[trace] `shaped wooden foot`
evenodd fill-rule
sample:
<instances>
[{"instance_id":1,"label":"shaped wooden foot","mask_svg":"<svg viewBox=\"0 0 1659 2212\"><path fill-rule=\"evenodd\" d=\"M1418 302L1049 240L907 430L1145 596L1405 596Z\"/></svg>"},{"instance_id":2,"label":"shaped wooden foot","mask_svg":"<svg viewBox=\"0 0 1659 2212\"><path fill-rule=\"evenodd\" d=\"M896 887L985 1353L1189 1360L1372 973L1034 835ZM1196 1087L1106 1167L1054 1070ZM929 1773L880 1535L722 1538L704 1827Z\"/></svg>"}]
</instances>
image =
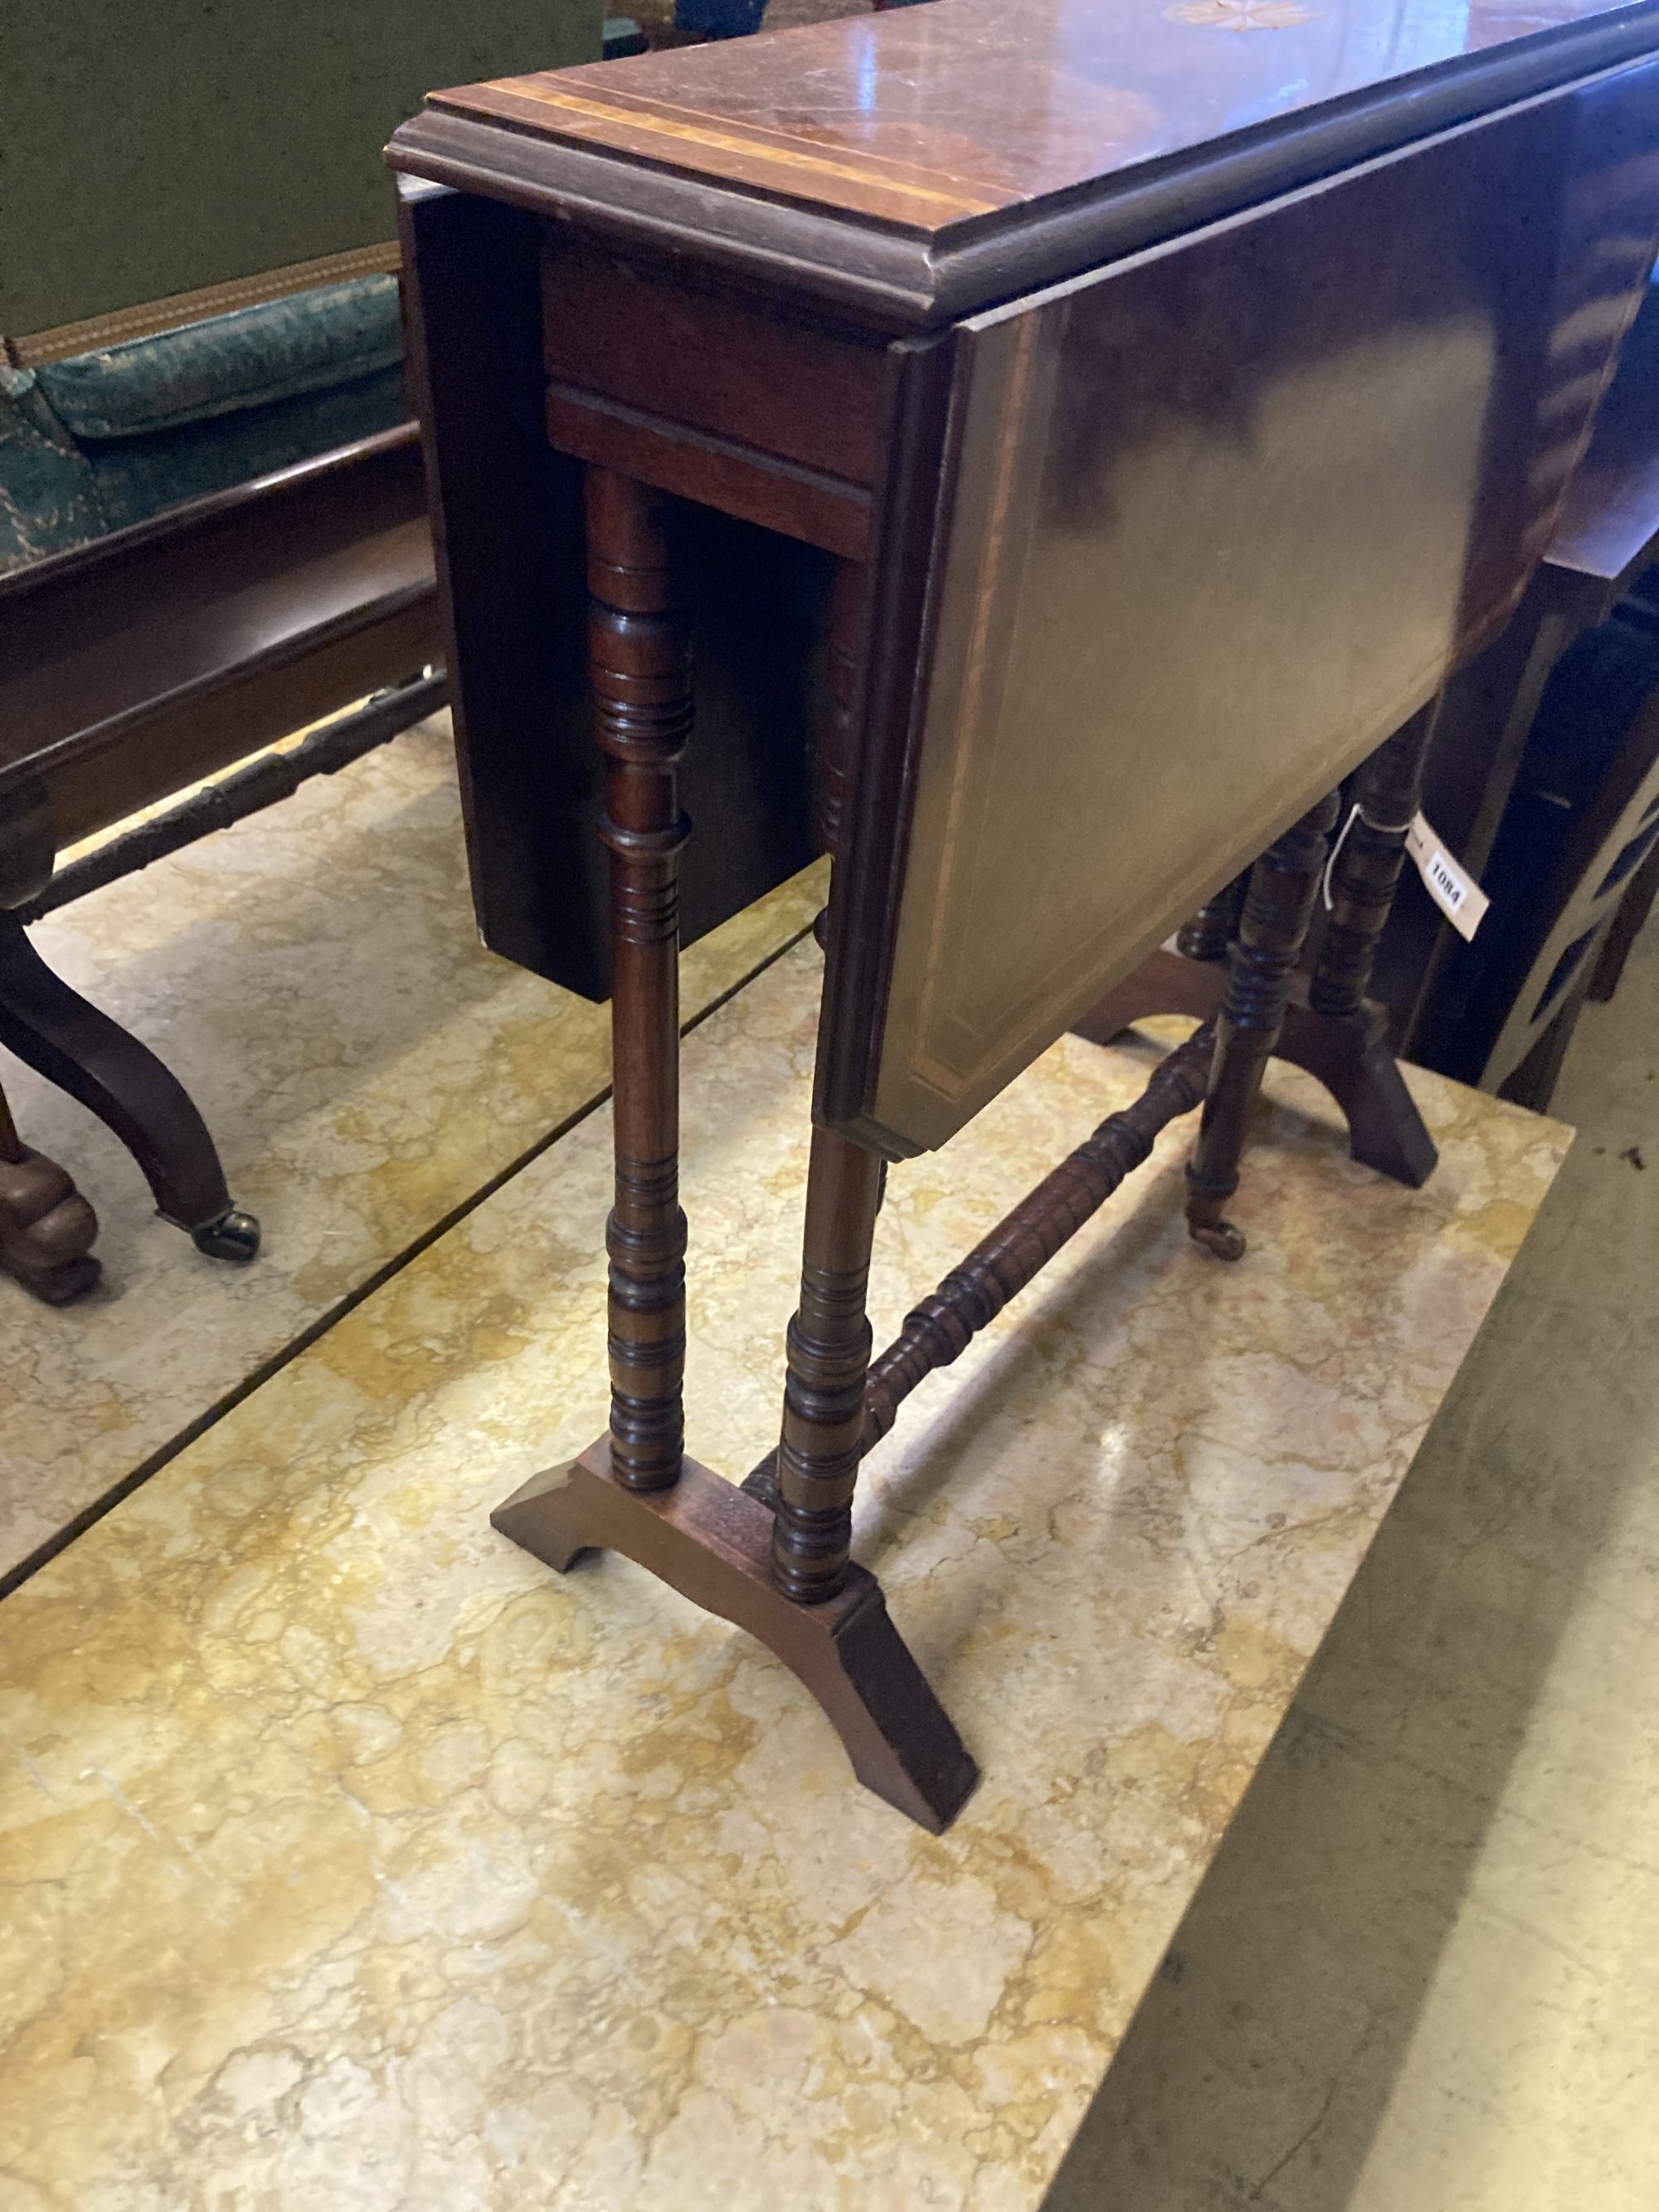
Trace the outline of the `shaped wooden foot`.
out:
<instances>
[{"instance_id":1,"label":"shaped wooden foot","mask_svg":"<svg viewBox=\"0 0 1659 2212\"><path fill-rule=\"evenodd\" d=\"M816 1698L839 1734L860 1782L933 1834L947 1827L978 1782L978 1770L888 1614L880 1585L870 1572L854 1564L840 1592L821 1603L804 1606L783 1596L772 1577L773 1516L764 1505L690 1458L673 1487L649 1493L626 1490L611 1476L609 1440L602 1439L574 1462L533 1478L492 1514L492 1525L557 1571L566 1571L582 1551L598 1547L619 1550L703 1607L752 1633L787 1665Z\"/></svg>"},{"instance_id":2,"label":"shaped wooden foot","mask_svg":"<svg viewBox=\"0 0 1659 2212\"><path fill-rule=\"evenodd\" d=\"M1308 1006L1306 977L1295 977L1275 1054L1309 1073L1331 1093L1348 1123L1351 1156L1360 1164L1411 1188L1422 1188L1437 1164L1437 1150L1404 1082L1387 1037L1387 1012L1376 1002L1367 1002L1357 1015L1315 1014ZM1106 1044L1136 1022L1170 1013L1212 1021L1218 1011L1225 983L1225 968L1160 949L1093 1006L1075 1025L1075 1032L1097 1043Z\"/></svg>"},{"instance_id":3,"label":"shaped wooden foot","mask_svg":"<svg viewBox=\"0 0 1659 2212\"><path fill-rule=\"evenodd\" d=\"M35 1297L52 1305L63 1305L87 1292L99 1279L100 1263L90 1253L99 1229L95 1214L64 1170L46 1157L19 1144L0 1146L0 1271L9 1273Z\"/></svg>"},{"instance_id":4,"label":"shaped wooden foot","mask_svg":"<svg viewBox=\"0 0 1659 2212\"><path fill-rule=\"evenodd\" d=\"M1317 1079L1334 1098L1348 1123L1351 1156L1358 1163L1414 1189L1426 1183L1437 1164L1437 1150L1407 1089L1389 1040L1386 1010L1369 1001L1355 1014L1337 1016L1313 1012L1305 1003L1305 982L1298 978L1285 1018L1278 1052Z\"/></svg>"}]
</instances>

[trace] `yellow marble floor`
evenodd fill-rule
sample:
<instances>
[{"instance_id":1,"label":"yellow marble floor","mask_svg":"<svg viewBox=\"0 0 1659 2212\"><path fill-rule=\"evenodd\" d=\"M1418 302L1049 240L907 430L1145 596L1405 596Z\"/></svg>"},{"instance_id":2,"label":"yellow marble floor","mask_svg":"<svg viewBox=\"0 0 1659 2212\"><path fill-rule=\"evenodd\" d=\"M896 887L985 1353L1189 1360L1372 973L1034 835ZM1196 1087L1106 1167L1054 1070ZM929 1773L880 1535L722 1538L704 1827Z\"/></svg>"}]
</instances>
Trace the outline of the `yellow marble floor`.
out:
<instances>
[{"instance_id":1,"label":"yellow marble floor","mask_svg":"<svg viewBox=\"0 0 1659 2212\"><path fill-rule=\"evenodd\" d=\"M130 1156L88 1113L7 1058L3 1082L25 1137L75 1174L100 1215L104 1283L83 1304L53 1311L0 1278L0 1577L132 1474L604 1090L609 1079L608 1014L486 953L477 943L467 886L447 716L416 728L337 776L315 779L291 799L64 909L32 933L51 964L161 1053L191 1090L216 1136L234 1195L263 1221L264 1249L246 1270L209 1261L155 1215ZM684 1007L690 1018L809 925L823 890L811 870L690 951L684 960Z\"/></svg>"},{"instance_id":2,"label":"yellow marble floor","mask_svg":"<svg viewBox=\"0 0 1659 2212\"><path fill-rule=\"evenodd\" d=\"M987 1772L953 1831L931 1840L852 1785L829 1729L768 1655L611 1558L558 1580L489 1532L486 1509L538 1466L588 1442L603 1419L600 1249L609 1115L584 1120L230 1413L7 1601L0 1651L0 1734L15 1755L0 1785L0 2203L7 2212L700 2212L1035 2207L1561 1161L1565 1131L1428 1077L1411 1079L1444 1152L1429 1188L1408 1194L1351 1166L1310 1085L1279 1069L1241 1210L1254 1246L1235 1271L1190 1249L1179 1220L1180 1128L1012 1315L913 1401L861 1498L858 1544ZM687 1196L692 1226L691 1449L734 1474L770 1442L802 1179L817 965L810 945L792 951L697 1029L687 1049ZM1148 1055L1065 1041L942 1155L896 1171L873 1276L878 1333L1042 1170L1143 1079Z\"/></svg>"}]
</instances>

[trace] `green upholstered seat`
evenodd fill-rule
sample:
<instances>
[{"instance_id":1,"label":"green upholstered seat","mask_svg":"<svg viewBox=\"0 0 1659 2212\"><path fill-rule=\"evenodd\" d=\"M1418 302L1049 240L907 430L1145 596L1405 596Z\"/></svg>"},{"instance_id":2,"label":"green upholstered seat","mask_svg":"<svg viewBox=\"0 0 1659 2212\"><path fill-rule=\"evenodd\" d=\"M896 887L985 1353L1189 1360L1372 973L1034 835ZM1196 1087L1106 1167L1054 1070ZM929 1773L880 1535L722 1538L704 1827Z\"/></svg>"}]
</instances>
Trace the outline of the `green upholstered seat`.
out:
<instances>
[{"instance_id":1,"label":"green upholstered seat","mask_svg":"<svg viewBox=\"0 0 1659 2212\"><path fill-rule=\"evenodd\" d=\"M0 572L139 520L185 500L222 489L392 426L406 416L397 278L383 274L317 289L24 371L0 372Z\"/></svg>"},{"instance_id":2,"label":"green upholstered seat","mask_svg":"<svg viewBox=\"0 0 1659 2212\"><path fill-rule=\"evenodd\" d=\"M114 440L171 430L326 389L399 365L402 341L396 279L387 274L316 289L41 367L39 382L69 433L78 440Z\"/></svg>"}]
</instances>

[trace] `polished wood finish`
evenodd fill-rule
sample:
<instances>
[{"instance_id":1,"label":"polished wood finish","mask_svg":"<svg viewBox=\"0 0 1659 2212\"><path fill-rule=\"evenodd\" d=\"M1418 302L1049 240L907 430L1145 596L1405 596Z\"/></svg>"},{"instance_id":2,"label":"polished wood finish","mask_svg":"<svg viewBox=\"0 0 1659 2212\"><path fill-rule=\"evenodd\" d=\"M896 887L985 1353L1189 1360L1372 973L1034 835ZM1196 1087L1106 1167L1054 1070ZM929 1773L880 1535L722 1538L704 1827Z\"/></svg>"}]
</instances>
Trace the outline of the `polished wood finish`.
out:
<instances>
[{"instance_id":1,"label":"polished wood finish","mask_svg":"<svg viewBox=\"0 0 1659 2212\"><path fill-rule=\"evenodd\" d=\"M544 252L544 358L548 374L547 426L555 447L586 462L625 468L652 485L855 561L866 556L886 378L884 349L874 338L808 327L732 295L702 292L610 255L602 261L558 242Z\"/></svg>"},{"instance_id":2,"label":"polished wood finish","mask_svg":"<svg viewBox=\"0 0 1659 2212\"><path fill-rule=\"evenodd\" d=\"M195 502L0 578L0 809L24 776L46 784L60 848L381 686L400 681L442 655L416 433L411 425Z\"/></svg>"},{"instance_id":3,"label":"polished wood finish","mask_svg":"<svg viewBox=\"0 0 1659 2212\"><path fill-rule=\"evenodd\" d=\"M872 1370L865 1289L884 1159L942 1143L1194 909L1180 970L1220 1000L1233 880L1261 849L1230 957L1190 1204L1198 1234L1240 1247L1223 1218L1265 1056L1295 1040L1349 1111L1354 1144L1416 1182L1433 1158L1356 977L1382 901L1378 854L1344 874L1342 1013L1313 1014L1292 984L1341 779L1419 709L1507 617L1549 532L1640 281L1631 241L1654 236L1659 69L1659 9L1551 4L1522 27L1492 0L1444 20L1389 0L1284 11L1248 40L1218 31L1208 0L1146 15L1036 0L935 0L931 6L629 64L441 94L396 137L421 305L473 798L474 875L496 896L475 779L517 709L474 711L463 628L499 588L511 604L550 507L539 491L579 460L632 480L629 512L764 519L771 566L823 556L830 706L817 771L818 842L835 851L799 1306L789 1334L782 1443L738 1494L688 1462L670 1488L629 1488L602 1446L508 1504L497 1524L561 1567L582 1542L614 1542L779 1649L835 1621L863 1584L848 1549L860 1455L917 1376L946 1359L1043 1264L1169 1115L1198 1101L1202 1036L969 1255ZM668 1160L671 1032L657 983L652 1054L617 1054L618 1127L653 1170ZM949 1724L895 1654L868 1773L933 1759ZM508 628L476 683L531 697L532 647ZM699 620L725 586L719 563L685 560ZM659 1237L649 1275L677 1303L676 1251ZM547 767L523 721L513 743L520 780ZM757 595L745 634L763 654L775 628ZM834 1713L841 1677L798 1668ZM559 451L536 460L525 420ZM953 1790L922 1793L932 1821Z\"/></svg>"},{"instance_id":4,"label":"polished wood finish","mask_svg":"<svg viewBox=\"0 0 1659 2212\"><path fill-rule=\"evenodd\" d=\"M1315 1012L1342 1018L1358 1015L1365 1004L1376 946L1393 906L1405 856L1407 837L1420 805L1425 768L1437 714L1437 702L1414 716L1370 756L1355 781L1351 807L1328 876L1329 914L1310 986L1309 1001Z\"/></svg>"},{"instance_id":5,"label":"polished wood finish","mask_svg":"<svg viewBox=\"0 0 1659 2212\"><path fill-rule=\"evenodd\" d=\"M555 386L549 390L546 414L549 435L558 450L589 464L631 471L641 482L846 558L860 561L867 553L870 521L868 494L816 471L757 454L732 442L665 423L635 410Z\"/></svg>"},{"instance_id":6,"label":"polished wood finish","mask_svg":"<svg viewBox=\"0 0 1659 2212\"><path fill-rule=\"evenodd\" d=\"M846 863L874 923L833 970L821 1110L839 1127L896 1157L940 1145L1237 869L1437 693L1450 671L1504 623L1540 551L1633 293L1625 262L1589 306L1580 263L1600 225L1634 221L1635 181L1615 168L1627 145L1659 137L1659 70L1651 66L1442 139L963 324L955 336L950 432L936 465L941 519L932 548L926 684L914 681L915 652L892 659L906 715L898 803L855 817ZM842 1012L842 997L883 1014L878 1048ZM1598 343L1559 344L1570 317Z\"/></svg>"},{"instance_id":7,"label":"polished wood finish","mask_svg":"<svg viewBox=\"0 0 1659 2212\"><path fill-rule=\"evenodd\" d=\"M866 491L877 476L885 376L884 347L870 334L825 331L732 292L690 289L667 273L550 240L542 261L544 364L551 386L587 393L645 416L744 447L757 459L783 462Z\"/></svg>"},{"instance_id":8,"label":"polished wood finish","mask_svg":"<svg viewBox=\"0 0 1659 2212\"><path fill-rule=\"evenodd\" d=\"M935 325L1304 185L1652 50L1653 10L1596 0L1546 0L1520 17L1498 0L1453 11L1427 11L1404 0L1339 0L1235 36L1216 10L1066 5L1060 0L931 0L928 5L608 64L443 91L393 137L393 165L552 214L579 207L585 228L623 246L668 246L686 261L837 304L892 329Z\"/></svg>"},{"instance_id":9,"label":"polished wood finish","mask_svg":"<svg viewBox=\"0 0 1659 2212\"><path fill-rule=\"evenodd\" d=\"M1339 808L1336 794L1328 794L1270 847L1251 872L1237 933L1228 951L1226 987L1217 1025L1213 1060L1196 1144L1187 1170L1188 1229L1193 1237L1224 1259L1237 1260L1245 1249L1242 1233L1224 1218L1226 1201L1238 1188L1240 1161L1267 1062L1278 1042L1289 999L1290 981L1305 939Z\"/></svg>"},{"instance_id":10,"label":"polished wood finish","mask_svg":"<svg viewBox=\"0 0 1659 2212\"><path fill-rule=\"evenodd\" d=\"M622 153L937 235L963 222L1104 183L1188 149L1208 151L1218 97L1250 101L1228 109L1229 129L1273 127L1294 114L1434 67L1437 85L1463 88L1468 112L1480 112L1481 52L1516 40L1515 15L1497 0L1430 19L1391 0L1364 0L1275 26L1267 73L1236 50L1252 42L1224 35L1231 27L1106 6L1077 9L1049 0L938 0L938 4L879 23L840 18L775 36L531 75L433 94L435 106L500 118L538 136ZM1618 11L1606 0L1557 0L1528 10L1525 29L1564 34Z\"/></svg>"},{"instance_id":11,"label":"polished wood finish","mask_svg":"<svg viewBox=\"0 0 1659 2212\"><path fill-rule=\"evenodd\" d=\"M866 1389L866 1450L890 1431L901 1404L927 1374L957 1359L972 1340L1094 1214L1133 1170L1146 1161L1160 1131L1203 1102L1214 1051L1215 1032L1207 1024L1165 1058L1134 1103L1109 1115L907 1316L898 1337L872 1364Z\"/></svg>"},{"instance_id":12,"label":"polished wood finish","mask_svg":"<svg viewBox=\"0 0 1659 2212\"><path fill-rule=\"evenodd\" d=\"M96 1216L62 1166L22 1144L3 1094L0 1091L0 1273L9 1274L35 1297L52 1305L64 1304L84 1294L99 1280L100 1263L90 1253L97 1234Z\"/></svg>"},{"instance_id":13,"label":"polished wood finish","mask_svg":"<svg viewBox=\"0 0 1659 2212\"><path fill-rule=\"evenodd\" d=\"M611 854L615 1197L605 1234L610 1263L611 1464L616 1480L635 1492L659 1491L678 1480L684 1443L685 1218L678 1195L678 857L689 828L679 810L675 769L691 724L690 633L673 566L668 503L633 480L594 469L587 478L589 629L597 744L605 759L605 809L600 834Z\"/></svg>"},{"instance_id":14,"label":"polished wood finish","mask_svg":"<svg viewBox=\"0 0 1659 2212\"><path fill-rule=\"evenodd\" d=\"M805 1605L819 1603L844 1588L849 1570L852 1501L865 1440L865 1390L872 1339L865 1299L881 1183L881 1160L833 1132L817 1128L813 1134L806 1199L800 1298L787 1334L787 1370L773 1552L774 1578L786 1595Z\"/></svg>"},{"instance_id":15,"label":"polished wood finish","mask_svg":"<svg viewBox=\"0 0 1659 2212\"><path fill-rule=\"evenodd\" d=\"M866 1570L852 1565L839 1593L820 1603L799 1606L781 1595L771 1574L773 1515L739 1489L689 1458L674 1488L651 1495L630 1491L615 1480L603 1441L573 1463L532 1480L491 1515L493 1526L558 1571L566 1571L585 1549L602 1547L635 1559L694 1602L755 1635L798 1676L835 1726L862 1784L932 1833L946 1828L979 1781L977 1768L889 1617L880 1585Z\"/></svg>"}]
</instances>

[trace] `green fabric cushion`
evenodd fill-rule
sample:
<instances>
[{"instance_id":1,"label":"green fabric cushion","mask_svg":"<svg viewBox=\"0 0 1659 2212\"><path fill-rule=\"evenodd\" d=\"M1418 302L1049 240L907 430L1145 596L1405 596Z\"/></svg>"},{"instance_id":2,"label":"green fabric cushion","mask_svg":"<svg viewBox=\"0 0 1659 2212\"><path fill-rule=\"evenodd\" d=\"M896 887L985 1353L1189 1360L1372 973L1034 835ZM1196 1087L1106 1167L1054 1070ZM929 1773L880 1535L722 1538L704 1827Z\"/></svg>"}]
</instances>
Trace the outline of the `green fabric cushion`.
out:
<instances>
[{"instance_id":1,"label":"green fabric cushion","mask_svg":"<svg viewBox=\"0 0 1659 2212\"><path fill-rule=\"evenodd\" d=\"M124 527L182 501L234 485L396 425L409 416L401 366L332 387L139 437L88 440L82 448L106 530Z\"/></svg>"},{"instance_id":2,"label":"green fabric cushion","mask_svg":"<svg viewBox=\"0 0 1659 2212\"><path fill-rule=\"evenodd\" d=\"M387 273L325 286L41 367L37 372L40 386L70 435L82 441L143 436L316 392L394 367L403 356L398 280Z\"/></svg>"},{"instance_id":3,"label":"green fabric cushion","mask_svg":"<svg viewBox=\"0 0 1659 2212\"><path fill-rule=\"evenodd\" d=\"M235 485L394 426L407 418L397 279L381 275L313 290L22 373L0 368L0 574L146 519L172 506Z\"/></svg>"},{"instance_id":4,"label":"green fabric cushion","mask_svg":"<svg viewBox=\"0 0 1659 2212\"><path fill-rule=\"evenodd\" d=\"M106 526L89 467L40 394L33 373L15 371L0 361L0 574L99 536Z\"/></svg>"}]
</instances>

